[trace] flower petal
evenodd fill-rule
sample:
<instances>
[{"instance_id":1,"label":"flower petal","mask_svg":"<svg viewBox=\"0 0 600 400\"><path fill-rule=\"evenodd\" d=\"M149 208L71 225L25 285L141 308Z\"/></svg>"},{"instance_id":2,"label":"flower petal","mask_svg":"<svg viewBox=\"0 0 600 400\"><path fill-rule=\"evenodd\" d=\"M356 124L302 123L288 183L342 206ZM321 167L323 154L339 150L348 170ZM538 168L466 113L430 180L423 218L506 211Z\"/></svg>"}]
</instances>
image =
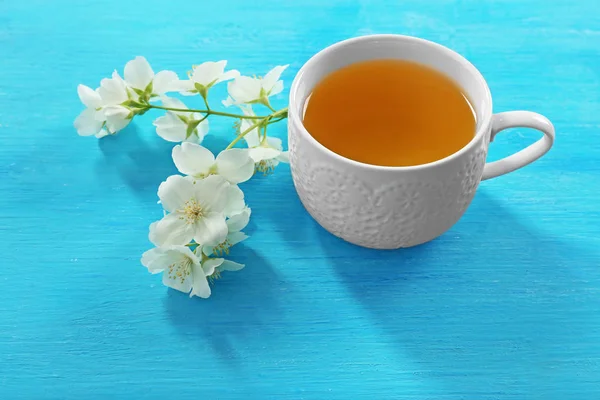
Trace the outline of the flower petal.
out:
<instances>
[{"instance_id":1,"label":"flower petal","mask_svg":"<svg viewBox=\"0 0 600 400\"><path fill-rule=\"evenodd\" d=\"M107 136L111 134L107 131L108 130L102 129L94 136L99 139Z\"/></svg>"},{"instance_id":2,"label":"flower petal","mask_svg":"<svg viewBox=\"0 0 600 400\"><path fill-rule=\"evenodd\" d=\"M244 149L233 148L231 149L225 150L218 154L216 160L217 170L218 174L224 177L225 179L234 184L244 182L250 179L254 173L254 160L248 155L248 150Z\"/></svg>"},{"instance_id":3,"label":"flower petal","mask_svg":"<svg viewBox=\"0 0 600 400\"><path fill-rule=\"evenodd\" d=\"M209 130L209 123L208 119L205 119L205 120L199 123L196 128L194 132L195 133L191 135L184 141L188 141L197 143L201 143L208 132ZM199 119L194 118L194 121L198 121ZM194 114L194 116L198 115L199 114Z\"/></svg>"},{"instance_id":4,"label":"flower petal","mask_svg":"<svg viewBox=\"0 0 600 400\"><path fill-rule=\"evenodd\" d=\"M209 174L210 169L214 165L215 161L214 155L209 150L204 147L194 143L187 143L187 142L174 147L172 151L172 157L175 164L180 173L202 178Z\"/></svg>"},{"instance_id":5,"label":"flower petal","mask_svg":"<svg viewBox=\"0 0 600 400\"><path fill-rule=\"evenodd\" d=\"M127 108L123 106L117 105L111 105L103 108L104 114L104 115L107 119L110 117L127 118L131 111Z\"/></svg>"},{"instance_id":6,"label":"flower petal","mask_svg":"<svg viewBox=\"0 0 600 400\"><path fill-rule=\"evenodd\" d=\"M249 103L257 100L260 98L261 84L261 80L254 78L244 76L240 76L228 83L228 92L235 104Z\"/></svg>"},{"instance_id":7,"label":"flower petal","mask_svg":"<svg viewBox=\"0 0 600 400\"><path fill-rule=\"evenodd\" d=\"M241 232L237 231L239 232L233 232L229 234L228 233L227 239L229 243L230 246L232 246L239 243L243 241L249 237L245 233Z\"/></svg>"},{"instance_id":8,"label":"flower petal","mask_svg":"<svg viewBox=\"0 0 600 400\"><path fill-rule=\"evenodd\" d=\"M98 88L98 92L102 99L103 104L108 105L120 105L128 99L126 84L116 71L114 71L112 77L113 78L105 78L101 80L100 87Z\"/></svg>"},{"instance_id":9,"label":"flower petal","mask_svg":"<svg viewBox=\"0 0 600 400\"><path fill-rule=\"evenodd\" d=\"M283 81L279 80L281 81L277 81L272 88L268 93L268 96L273 96L278 94L283 91L284 86Z\"/></svg>"},{"instance_id":10,"label":"flower petal","mask_svg":"<svg viewBox=\"0 0 600 400\"><path fill-rule=\"evenodd\" d=\"M77 88L78 95L81 101L86 107L94 109L98 108L102 106L102 99L98 92L94 90L87 86L80 84Z\"/></svg>"},{"instance_id":11,"label":"flower petal","mask_svg":"<svg viewBox=\"0 0 600 400\"><path fill-rule=\"evenodd\" d=\"M190 92L195 89L194 86L194 82L190 80L180 80L174 83L173 84L174 88L181 94L185 96L193 96L199 94L196 92Z\"/></svg>"},{"instance_id":12,"label":"flower petal","mask_svg":"<svg viewBox=\"0 0 600 400\"><path fill-rule=\"evenodd\" d=\"M279 156L276 157L276 160L284 163L288 163L289 165L289 152L287 151L283 151L285 152L281 152Z\"/></svg>"},{"instance_id":13,"label":"flower petal","mask_svg":"<svg viewBox=\"0 0 600 400\"><path fill-rule=\"evenodd\" d=\"M262 80L262 87L267 93L271 94L275 94L277 93L272 93L274 88L280 77L283 72L289 65L282 66L277 66L267 73Z\"/></svg>"},{"instance_id":14,"label":"flower petal","mask_svg":"<svg viewBox=\"0 0 600 400\"><path fill-rule=\"evenodd\" d=\"M235 100L230 96L228 96L227 99L223 100L222 103L225 107L229 107L236 104Z\"/></svg>"},{"instance_id":15,"label":"flower petal","mask_svg":"<svg viewBox=\"0 0 600 400\"><path fill-rule=\"evenodd\" d=\"M179 175L172 175L163 182L160 185L158 189L158 195L164 209L169 212L173 212L184 207L185 203L194 197L195 187L194 182Z\"/></svg>"},{"instance_id":16,"label":"flower petal","mask_svg":"<svg viewBox=\"0 0 600 400\"><path fill-rule=\"evenodd\" d=\"M201 64L195 67L191 76L191 80L201 85L206 86L217 81L223 73L226 65L227 61L224 60L216 62L208 61Z\"/></svg>"},{"instance_id":17,"label":"flower petal","mask_svg":"<svg viewBox=\"0 0 600 400\"><path fill-rule=\"evenodd\" d=\"M269 160L278 157L281 153L281 151L268 147L257 147L249 149L250 156L255 162L259 162L265 160Z\"/></svg>"},{"instance_id":18,"label":"flower petal","mask_svg":"<svg viewBox=\"0 0 600 400\"><path fill-rule=\"evenodd\" d=\"M249 147L256 147L260 145L260 133L258 127L254 127L248 132L244 135L244 139ZM240 133L246 132L249 129L256 123L253 120L243 119L240 125Z\"/></svg>"},{"instance_id":19,"label":"flower petal","mask_svg":"<svg viewBox=\"0 0 600 400\"><path fill-rule=\"evenodd\" d=\"M159 95L169 92L174 91L178 91L177 82L179 82L179 79L177 75L174 71L167 70L163 70L158 72L154 77L153 82L153 93Z\"/></svg>"},{"instance_id":20,"label":"flower petal","mask_svg":"<svg viewBox=\"0 0 600 400\"><path fill-rule=\"evenodd\" d=\"M186 260L183 259L178 262L171 264L168 268L164 270L162 280L164 285L187 294L192 290L193 282L193 275L192 270L193 264Z\"/></svg>"},{"instance_id":21,"label":"flower petal","mask_svg":"<svg viewBox=\"0 0 600 400\"><path fill-rule=\"evenodd\" d=\"M194 241L204 246L215 246L223 242L227 236L227 226L225 222L225 218L222 213L216 212L209 212L208 214L198 220L195 225Z\"/></svg>"},{"instance_id":22,"label":"flower petal","mask_svg":"<svg viewBox=\"0 0 600 400\"><path fill-rule=\"evenodd\" d=\"M225 260L222 258L211 258L202 263L202 268L206 276L210 276L211 275L222 265Z\"/></svg>"},{"instance_id":23,"label":"flower petal","mask_svg":"<svg viewBox=\"0 0 600 400\"><path fill-rule=\"evenodd\" d=\"M148 237L151 243L152 242L155 246L159 246L154 242L153 238L154 239L156 235L156 229L161 220L153 222L149 225L149 233ZM168 215L167 214L163 209L164 216Z\"/></svg>"},{"instance_id":24,"label":"flower petal","mask_svg":"<svg viewBox=\"0 0 600 400\"><path fill-rule=\"evenodd\" d=\"M225 72L224 72L217 81L217 83L234 79L240 76L240 75L239 71L235 70L230 70Z\"/></svg>"},{"instance_id":25,"label":"flower petal","mask_svg":"<svg viewBox=\"0 0 600 400\"><path fill-rule=\"evenodd\" d=\"M220 265L219 269L223 271L238 271L244 268L245 266L244 264L240 264L229 260L224 260L224 262Z\"/></svg>"},{"instance_id":26,"label":"flower petal","mask_svg":"<svg viewBox=\"0 0 600 400\"><path fill-rule=\"evenodd\" d=\"M154 274L162 271L170 265L176 262L178 262L187 258L192 260L194 262L199 263L197 256L186 246L166 246L162 247L157 247L147 251L142 255L141 264L148 268L150 272Z\"/></svg>"},{"instance_id":27,"label":"flower petal","mask_svg":"<svg viewBox=\"0 0 600 400\"><path fill-rule=\"evenodd\" d=\"M161 96L160 98L163 106L168 108L183 109L187 110L189 108L182 101L176 98L165 96ZM188 115L191 113L187 112L182 112L181 115Z\"/></svg>"},{"instance_id":28,"label":"flower petal","mask_svg":"<svg viewBox=\"0 0 600 400\"><path fill-rule=\"evenodd\" d=\"M240 110L241 110L244 115L249 116L256 116L256 115L251 104L241 104L239 105L238 106Z\"/></svg>"},{"instance_id":29,"label":"flower petal","mask_svg":"<svg viewBox=\"0 0 600 400\"><path fill-rule=\"evenodd\" d=\"M108 106L104 108L104 112L106 119L106 127L110 133L115 133L121 130L127 126L131 120L129 117L130 115L130 110L122 106L118 106Z\"/></svg>"},{"instance_id":30,"label":"flower petal","mask_svg":"<svg viewBox=\"0 0 600 400\"><path fill-rule=\"evenodd\" d=\"M182 142L186 137L187 130L187 126L184 122L179 119L175 113L171 112L167 112L165 115L158 118L152 123L156 128L157 134L164 139L171 142Z\"/></svg>"},{"instance_id":31,"label":"flower petal","mask_svg":"<svg viewBox=\"0 0 600 400\"><path fill-rule=\"evenodd\" d=\"M249 221L251 215L251 211L249 207L244 207L240 212L232 214L226 222L227 224L229 233L236 232L240 231L246 227Z\"/></svg>"},{"instance_id":32,"label":"flower petal","mask_svg":"<svg viewBox=\"0 0 600 400\"><path fill-rule=\"evenodd\" d=\"M260 143L260 135L258 127L251 128L256 124L254 123L257 122L252 119L242 119L240 125L240 133L245 132L249 129L252 128L250 131L245 134L244 139L248 145L248 147L257 147ZM238 105L243 114L247 116L256 116L250 104L242 104Z\"/></svg>"},{"instance_id":33,"label":"flower petal","mask_svg":"<svg viewBox=\"0 0 600 400\"><path fill-rule=\"evenodd\" d=\"M96 112L94 109L88 108L81 112L74 122L74 126L76 129L78 134L82 136L87 136L94 135L100 132L103 125L103 121L99 121L95 118Z\"/></svg>"},{"instance_id":34,"label":"flower petal","mask_svg":"<svg viewBox=\"0 0 600 400\"><path fill-rule=\"evenodd\" d=\"M141 262L144 267L148 268L151 273L155 274L161 272L168 264L166 259L162 262L165 257L164 248L157 247L147 251L143 253L141 258ZM159 260L159 262L155 262Z\"/></svg>"},{"instance_id":35,"label":"flower petal","mask_svg":"<svg viewBox=\"0 0 600 400\"><path fill-rule=\"evenodd\" d=\"M267 144L271 147L279 151L280 151L283 149L282 144L282 140L276 137L273 137L267 136Z\"/></svg>"},{"instance_id":36,"label":"flower petal","mask_svg":"<svg viewBox=\"0 0 600 400\"><path fill-rule=\"evenodd\" d=\"M203 298L208 298L211 294L211 290L209 285L207 279L205 272L200 264L194 264L192 267L193 282L192 286L192 290L190 293L190 297L197 296Z\"/></svg>"},{"instance_id":37,"label":"flower petal","mask_svg":"<svg viewBox=\"0 0 600 400\"><path fill-rule=\"evenodd\" d=\"M224 203L224 207L223 211L228 218L243 211L246 207L244 200L244 194L240 188L236 185L231 185L225 189L226 199Z\"/></svg>"},{"instance_id":38,"label":"flower petal","mask_svg":"<svg viewBox=\"0 0 600 400\"><path fill-rule=\"evenodd\" d=\"M153 81L154 73L145 57L138 56L131 60L125 65L124 74L125 80L129 85L133 87L141 90L145 90L149 83Z\"/></svg>"},{"instance_id":39,"label":"flower petal","mask_svg":"<svg viewBox=\"0 0 600 400\"><path fill-rule=\"evenodd\" d=\"M196 181L193 189L197 200L207 212L222 212L225 207L227 200L227 192L225 191L230 185L224 178L218 175L211 175L203 179Z\"/></svg>"},{"instance_id":40,"label":"flower petal","mask_svg":"<svg viewBox=\"0 0 600 400\"><path fill-rule=\"evenodd\" d=\"M155 224L150 224L149 236L149 240L154 244L158 246L179 245L185 245L191 242L194 235L194 230L193 225L187 223L187 221L178 213L172 213L168 214Z\"/></svg>"}]
</instances>

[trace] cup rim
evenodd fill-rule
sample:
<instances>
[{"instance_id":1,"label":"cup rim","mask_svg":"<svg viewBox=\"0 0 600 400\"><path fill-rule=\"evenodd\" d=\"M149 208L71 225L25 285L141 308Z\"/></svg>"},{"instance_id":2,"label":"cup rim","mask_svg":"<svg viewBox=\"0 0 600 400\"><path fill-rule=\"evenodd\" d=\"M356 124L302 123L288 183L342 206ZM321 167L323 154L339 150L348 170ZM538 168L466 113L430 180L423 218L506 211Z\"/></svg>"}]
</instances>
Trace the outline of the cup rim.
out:
<instances>
[{"instance_id":1,"label":"cup rim","mask_svg":"<svg viewBox=\"0 0 600 400\"><path fill-rule=\"evenodd\" d=\"M359 167L382 171L408 171L421 170L444 165L459 157L473 148L484 133L488 131L492 116L492 102L491 93L487 83L477 68L463 56L447 47L432 41L412 36L393 34L373 34L352 38L337 42L321 50L315 54L300 68L293 81L290 89L288 114L290 122L315 145L323 151L340 161ZM323 145L312 136L305 127L300 116L301 112L296 112L297 109L303 110L304 106L298 107L298 98L297 94L300 83L303 79L304 74L326 54L346 46L351 46L361 42L367 42L374 40L398 40L411 41L421 45L431 47L453 58L465 67L470 73L472 77L484 89L485 102L481 112L482 118L471 141L456 152L438 160L429 163L410 166L385 166L365 163L348 158L336 153Z\"/></svg>"}]
</instances>

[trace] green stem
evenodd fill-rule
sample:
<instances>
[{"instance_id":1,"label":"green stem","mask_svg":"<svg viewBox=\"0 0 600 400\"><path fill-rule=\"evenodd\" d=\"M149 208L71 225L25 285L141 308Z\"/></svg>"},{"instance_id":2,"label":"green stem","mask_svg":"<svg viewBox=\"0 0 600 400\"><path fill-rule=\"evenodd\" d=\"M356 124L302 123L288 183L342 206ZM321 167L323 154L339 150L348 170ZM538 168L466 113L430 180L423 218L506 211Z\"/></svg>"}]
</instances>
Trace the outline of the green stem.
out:
<instances>
[{"instance_id":1,"label":"green stem","mask_svg":"<svg viewBox=\"0 0 600 400\"><path fill-rule=\"evenodd\" d=\"M267 136L267 128L269 124L269 120L268 122L267 120L263 127L263 137L261 142L266 140Z\"/></svg>"},{"instance_id":2,"label":"green stem","mask_svg":"<svg viewBox=\"0 0 600 400\"><path fill-rule=\"evenodd\" d=\"M273 109L269 104L268 106L273 112L272 114L265 116L251 116L222 112L218 111L214 111L207 107L207 110L173 108L153 105L154 104L145 104L149 109L151 108L179 112L195 112L204 114L200 122L204 121L210 115L215 115L224 116L242 119L251 119L257 121L247 129L240 133L226 148L226 150L231 148L241 140L244 136L257 127L262 127L263 131L263 140L266 139L266 129L268 125L282 120L287 118L288 107L278 110ZM208 107L208 103L205 100L205 102ZM259 139L260 137L260 128L259 130Z\"/></svg>"},{"instance_id":3,"label":"green stem","mask_svg":"<svg viewBox=\"0 0 600 400\"><path fill-rule=\"evenodd\" d=\"M209 115L216 115L229 117L243 119L263 119L267 117L263 116L250 116L223 112L211 110L187 109L174 108L152 105L154 104L148 104L146 105L148 108L159 109L168 111L183 112L195 112L204 114ZM287 107L285 110L287 111Z\"/></svg>"},{"instance_id":4,"label":"green stem","mask_svg":"<svg viewBox=\"0 0 600 400\"><path fill-rule=\"evenodd\" d=\"M276 119L271 119L268 121L268 125L270 125L283 120L284 119L286 118L284 117L280 117Z\"/></svg>"},{"instance_id":5,"label":"green stem","mask_svg":"<svg viewBox=\"0 0 600 400\"><path fill-rule=\"evenodd\" d=\"M232 148L240 140L247 134L254 129L263 125L264 129L264 136L266 139L266 126L270 124L284 119L287 117L288 109L287 107L283 108L283 109L276 111L272 114L264 117L260 117L260 120L255 123L247 129L240 133L226 148L226 150ZM259 130L259 140L260 138L260 128Z\"/></svg>"},{"instance_id":6,"label":"green stem","mask_svg":"<svg viewBox=\"0 0 600 400\"><path fill-rule=\"evenodd\" d=\"M264 119L267 119L265 118L264 118L252 125L247 129L242 132L227 146L225 150L231 149L233 146L247 134L254 129L262 124Z\"/></svg>"},{"instance_id":7,"label":"green stem","mask_svg":"<svg viewBox=\"0 0 600 400\"><path fill-rule=\"evenodd\" d=\"M211 110L208 102L207 95L207 94L200 96L203 98L207 111L210 112Z\"/></svg>"},{"instance_id":8,"label":"green stem","mask_svg":"<svg viewBox=\"0 0 600 400\"><path fill-rule=\"evenodd\" d=\"M270 118L271 120L276 118L279 120L281 120L287 118L288 111L288 107L286 107L277 111L274 111L274 113L268 116L262 118Z\"/></svg>"}]
</instances>

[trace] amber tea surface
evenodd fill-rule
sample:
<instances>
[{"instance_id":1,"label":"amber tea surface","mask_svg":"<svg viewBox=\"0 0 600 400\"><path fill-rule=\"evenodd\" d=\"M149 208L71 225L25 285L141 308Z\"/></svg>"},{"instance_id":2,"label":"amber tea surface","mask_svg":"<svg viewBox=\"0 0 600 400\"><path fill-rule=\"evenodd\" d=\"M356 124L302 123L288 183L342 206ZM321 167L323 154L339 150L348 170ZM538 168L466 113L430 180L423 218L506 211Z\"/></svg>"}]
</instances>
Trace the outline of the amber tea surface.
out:
<instances>
[{"instance_id":1,"label":"amber tea surface","mask_svg":"<svg viewBox=\"0 0 600 400\"><path fill-rule=\"evenodd\" d=\"M345 157L368 164L387 166L411 166L429 163L446 157L458 151L471 141L475 134L476 126L476 117L465 93L453 80L441 73L423 65L400 60L385 59L355 63L331 73L316 85L307 103L304 116L304 126L313 137L327 148Z\"/></svg>"}]
</instances>

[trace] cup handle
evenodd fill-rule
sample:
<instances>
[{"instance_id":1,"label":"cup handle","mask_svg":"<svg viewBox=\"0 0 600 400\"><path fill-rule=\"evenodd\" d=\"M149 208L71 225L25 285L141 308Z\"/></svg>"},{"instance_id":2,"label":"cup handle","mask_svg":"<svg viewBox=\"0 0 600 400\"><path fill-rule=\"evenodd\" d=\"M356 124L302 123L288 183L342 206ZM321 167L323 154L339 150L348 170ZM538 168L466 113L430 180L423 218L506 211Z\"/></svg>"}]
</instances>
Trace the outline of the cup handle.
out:
<instances>
[{"instance_id":1,"label":"cup handle","mask_svg":"<svg viewBox=\"0 0 600 400\"><path fill-rule=\"evenodd\" d=\"M510 111L493 115L490 142L491 142L498 133L508 128L521 127L533 128L542 132L544 136L536 142L514 154L497 161L485 164L482 180L485 180L509 173L535 161L549 151L554 142L555 136L555 129L551 122L545 117L537 113L526 111Z\"/></svg>"}]
</instances>

